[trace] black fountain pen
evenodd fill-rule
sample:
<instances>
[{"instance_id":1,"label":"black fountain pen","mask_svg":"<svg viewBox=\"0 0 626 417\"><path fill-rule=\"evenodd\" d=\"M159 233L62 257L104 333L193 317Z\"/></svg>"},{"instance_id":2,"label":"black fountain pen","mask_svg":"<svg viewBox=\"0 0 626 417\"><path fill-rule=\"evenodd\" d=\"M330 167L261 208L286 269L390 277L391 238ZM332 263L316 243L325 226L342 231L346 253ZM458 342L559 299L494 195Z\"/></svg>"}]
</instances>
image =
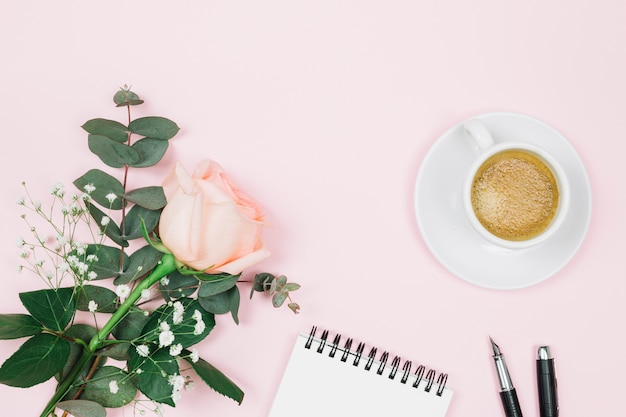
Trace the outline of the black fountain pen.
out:
<instances>
[{"instance_id":1,"label":"black fountain pen","mask_svg":"<svg viewBox=\"0 0 626 417\"><path fill-rule=\"evenodd\" d=\"M559 411L557 392L557 384L554 360L551 355L549 346L542 346L538 348L537 363L537 380L540 416L541 417L558 417Z\"/></svg>"},{"instance_id":2,"label":"black fountain pen","mask_svg":"<svg viewBox=\"0 0 626 417\"><path fill-rule=\"evenodd\" d=\"M494 354L493 356L500 385L500 395L506 417L522 417L522 414L516 391L513 385L503 356L498 345L494 341L490 336L490 339Z\"/></svg>"}]
</instances>

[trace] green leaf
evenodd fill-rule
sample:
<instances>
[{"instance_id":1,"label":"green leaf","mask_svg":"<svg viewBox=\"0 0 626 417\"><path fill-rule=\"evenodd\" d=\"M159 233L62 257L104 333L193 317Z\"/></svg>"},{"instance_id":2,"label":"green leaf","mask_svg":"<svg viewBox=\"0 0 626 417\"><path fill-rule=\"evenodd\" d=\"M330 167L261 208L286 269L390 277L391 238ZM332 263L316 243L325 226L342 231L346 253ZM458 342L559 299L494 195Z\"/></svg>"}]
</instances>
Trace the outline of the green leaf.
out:
<instances>
[{"instance_id":1,"label":"green leaf","mask_svg":"<svg viewBox=\"0 0 626 417\"><path fill-rule=\"evenodd\" d=\"M81 397L86 400L94 401L107 408L114 408L121 407L131 402L135 397L137 393L136 387L131 383L127 373L117 367L109 366L105 366L95 372L92 379L88 381ZM118 390L115 394L111 392L111 383L116 384Z\"/></svg>"},{"instance_id":2,"label":"green leaf","mask_svg":"<svg viewBox=\"0 0 626 417\"><path fill-rule=\"evenodd\" d=\"M145 337L145 341L149 342L158 343L161 330L160 328L161 322L167 322L171 332L175 335L174 344L180 343L184 349L198 343L204 339L215 326L215 322L214 315L204 310L197 300L186 298L179 300L171 305L165 304L155 310L144 327L142 333ZM194 335L197 320L193 316L199 313L205 325L203 331ZM174 324L176 305L179 301L183 307L182 321Z\"/></svg>"},{"instance_id":3,"label":"green leaf","mask_svg":"<svg viewBox=\"0 0 626 417\"><path fill-rule=\"evenodd\" d=\"M283 288L283 290L288 292L291 291L295 291L302 287L299 285L301 284L293 283L287 283Z\"/></svg>"},{"instance_id":4,"label":"green leaf","mask_svg":"<svg viewBox=\"0 0 626 417\"><path fill-rule=\"evenodd\" d=\"M227 275L223 279L211 281L206 281L201 283L198 293L198 296L204 298L210 297L228 290L235 286L238 280L239 275Z\"/></svg>"},{"instance_id":5,"label":"green leaf","mask_svg":"<svg viewBox=\"0 0 626 417\"><path fill-rule=\"evenodd\" d=\"M89 302L93 300L98 305L97 312L108 313L112 313L116 311L117 295L111 290L104 287L92 285L84 285L77 290L77 301L76 306L78 310L85 311L89 311Z\"/></svg>"},{"instance_id":6,"label":"green leaf","mask_svg":"<svg viewBox=\"0 0 626 417\"><path fill-rule=\"evenodd\" d=\"M126 142L128 139L128 128L122 124L116 121L101 118L97 118L88 121L81 127L90 134L104 136L119 142Z\"/></svg>"},{"instance_id":7,"label":"green leaf","mask_svg":"<svg viewBox=\"0 0 626 417\"><path fill-rule=\"evenodd\" d=\"M120 248L102 245L88 245L85 251L85 255L78 257L86 259L91 255L95 255L95 259L89 265L89 270L95 272L97 275L96 280L119 276L120 270L124 270L128 264L129 260L128 255L122 252ZM78 256L75 251L70 254ZM123 264L120 268L120 261Z\"/></svg>"},{"instance_id":8,"label":"green leaf","mask_svg":"<svg viewBox=\"0 0 626 417\"><path fill-rule=\"evenodd\" d=\"M104 357L109 357L115 360L124 361L128 360L129 356L128 352L131 345L130 343L116 343L107 346L97 351L97 355Z\"/></svg>"},{"instance_id":9,"label":"green leaf","mask_svg":"<svg viewBox=\"0 0 626 417\"><path fill-rule=\"evenodd\" d=\"M112 331L113 336L118 340L123 340L128 341L136 339L140 336L145 325L150 319L146 312L138 309L136 310L131 310L118 324Z\"/></svg>"},{"instance_id":10,"label":"green leaf","mask_svg":"<svg viewBox=\"0 0 626 417\"><path fill-rule=\"evenodd\" d=\"M102 226L102 219L109 216L103 212L95 205L88 202L86 205L88 208L90 216L94 219L97 224L99 229L115 243L123 247L127 247L129 245L127 241L121 236L121 231L118 225L111 219L106 226Z\"/></svg>"},{"instance_id":11,"label":"green leaf","mask_svg":"<svg viewBox=\"0 0 626 417\"><path fill-rule=\"evenodd\" d=\"M244 397L244 392L232 381L224 374L216 368L201 358L195 363L191 360L189 351L184 351L185 355L184 358L192 367L198 376L211 388L217 392L241 404Z\"/></svg>"},{"instance_id":12,"label":"green leaf","mask_svg":"<svg viewBox=\"0 0 626 417\"><path fill-rule=\"evenodd\" d=\"M147 187L141 188L128 192L124 197L129 201L150 210L157 210L163 208L167 203L165 195L161 186L149 186Z\"/></svg>"},{"instance_id":13,"label":"green leaf","mask_svg":"<svg viewBox=\"0 0 626 417\"><path fill-rule=\"evenodd\" d=\"M173 299L177 299L191 296L198 288L199 283L197 279L194 275L185 275L181 274L177 271L176 271L168 275L169 282L166 286L160 283L160 290L165 300L170 301Z\"/></svg>"},{"instance_id":14,"label":"green leaf","mask_svg":"<svg viewBox=\"0 0 626 417\"><path fill-rule=\"evenodd\" d=\"M142 229L144 225L148 234L154 230L158 223L161 214L161 210L150 210L138 205L133 205L133 206L126 215L125 224L125 232L124 239L131 240L143 237L143 233Z\"/></svg>"},{"instance_id":15,"label":"green leaf","mask_svg":"<svg viewBox=\"0 0 626 417\"><path fill-rule=\"evenodd\" d=\"M58 381L62 381L71 371L73 367L80 358L85 347L77 342L72 342L70 345L70 351L67 359L62 369L55 377ZM65 337L82 340L86 345L97 332L95 328L91 326L83 324L76 324L67 329ZM89 370L95 359L91 359L90 362L80 375L81 381L85 378ZM76 391L77 390L72 390L72 396ZM103 366L104 361L98 365Z\"/></svg>"},{"instance_id":16,"label":"green leaf","mask_svg":"<svg viewBox=\"0 0 626 417\"><path fill-rule=\"evenodd\" d=\"M129 371L133 374L133 382L140 391L149 398L154 401L167 404L171 406L175 406L172 396L173 390L168 378L179 374L179 366L177 360L169 354L169 349L159 349L153 352L147 357L143 357L138 355L134 348L129 351L130 358L128 362ZM137 372L140 368L142 372Z\"/></svg>"},{"instance_id":17,"label":"green leaf","mask_svg":"<svg viewBox=\"0 0 626 417\"><path fill-rule=\"evenodd\" d=\"M121 88L114 96L113 99L117 107L128 106L132 106L142 104L144 101L140 99L138 95L131 91L126 89Z\"/></svg>"},{"instance_id":18,"label":"green leaf","mask_svg":"<svg viewBox=\"0 0 626 417\"><path fill-rule=\"evenodd\" d=\"M287 298L287 293L281 292L276 292L272 297L272 302L273 306L277 308L281 306Z\"/></svg>"},{"instance_id":19,"label":"green leaf","mask_svg":"<svg viewBox=\"0 0 626 417\"><path fill-rule=\"evenodd\" d=\"M106 165L115 168L119 168L136 163L139 158L139 154L136 149L132 147L109 138L105 136L97 135L89 135L88 140L88 146L91 152L98 156Z\"/></svg>"},{"instance_id":20,"label":"green leaf","mask_svg":"<svg viewBox=\"0 0 626 417\"><path fill-rule=\"evenodd\" d=\"M122 274L117 277L114 282L115 285L126 284L144 276L150 272L157 265L163 254L151 246L150 245L146 245L135 251L131 256L127 267Z\"/></svg>"},{"instance_id":21,"label":"green leaf","mask_svg":"<svg viewBox=\"0 0 626 417\"><path fill-rule=\"evenodd\" d=\"M128 127L131 132L147 137L155 139L166 140L170 139L178 133L179 127L171 120L161 117L152 116L150 117L145 117L133 120Z\"/></svg>"},{"instance_id":22,"label":"green leaf","mask_svg":"<svg viewBox=\"0 0 626 417\"><path fill-rule=\"evenodd\" d=\"M169 146L169 142L167 141L151 138L144 138L131 145L138 152L138 158L133 164L129 164L133 167L140 168L153 166L162 159Z\"/></svg>"},{"instance_id":23,"label":"green leaf","mask_svg":"<svg viewBox=\"0 0 626 417\"><path fill-rule=\"evenodd\" d=\"M120 196L124 195L124 187L119 181L110 175L98 169L92 169L76 180L73 183L77 188L84 191L87 184L95 186L95 190L90 194L92 199L97 202L100 206L110 208L114 210L120 210L122 207L122 202ZM118 197L111 204L106 196L112 193Z\"/></svg>"},{"instance_id":24,"label":"green leaf","mask_svg":"<svg viewBox=\"0 0 626 417\"><path fill-rule=\"evenodd\" d=\"M26 341L14 354L5 361L0 369L0 383L11 386L25 388L33 386L46 381L51 378L62 369L68 357L70 350L70 343L63 339L57 337L50 334L43 333L34 336Z\"/></svg>"},{"instance_id":25,"label":"green leaf","mask_svg":"<svg viewBox=\"0 0 626 417\"><path fill-rule=\"evenodd\" d=\"M252 298L254 291L260 292L264 292L270 289L271 284L275 279L275 275L268 273L259 273L254 276L253 284L251 289L250 298Z\"/></svg>"},{"instance_id":26,"label":"green leaf","mask_svg":"<svg viewBox=\"0 0 626 417\"><path fill-rule=\"evenodd\" d=\"M106 417L106 410L103 406L96 402L84 400L70 400L59 402L57 405L58 408L69 413L75 417Z\"/></svg>"},{"instance_id":27,"label":"green leaf","mask_svg":"<svg viewBox=\"0 0 626 417\"><path fill-rule=\"evenodd\" d=\"M73 298L73 288L61 288L55 289L40 290L18 294L22 303L35 320L52 330L61 331L65 328L72 318L75 312L75 302Z\"/></svg>"},{"instance_id":28,"label":"green leaf","mask_svg":"<svg viewBox=\"0 0 626 417\"><path fill-rule=\"evenodd\" d=\"M237 286L234 286L226 291L206 297L198 296L198 301L205 310L215 314L224 314L230 312L236 324L239 324L238 315L238 311L240 303L240 294Z\"/></svg>"},{"instance_id":29,"label":"green leaf","mask_svg":"<svg viewBox=\"0 0 626 417\"><path fill-rule=\"evenodd\" d=\"M0 339L4 340L11 339L15 339L23 337L30 336L41 333L42 329L41 324L30 315L22 314L0 314Z\"/></svg>"}]
</instances>

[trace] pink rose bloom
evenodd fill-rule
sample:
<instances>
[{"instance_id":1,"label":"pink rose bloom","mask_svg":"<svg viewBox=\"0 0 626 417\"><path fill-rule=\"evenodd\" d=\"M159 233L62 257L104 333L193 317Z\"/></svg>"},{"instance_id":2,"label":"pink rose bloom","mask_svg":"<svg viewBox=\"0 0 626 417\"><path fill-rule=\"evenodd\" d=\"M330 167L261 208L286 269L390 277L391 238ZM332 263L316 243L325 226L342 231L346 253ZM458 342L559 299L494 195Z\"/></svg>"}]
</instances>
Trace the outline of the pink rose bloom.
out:
<instances>
[{"instance_id":1,"label":"pink rose bloom","mask_svg":"<svg viewBox=\"0 0 626 417\"><path fill-rule=\"evenodd\" d=\"M270 253L264 244L260 234L263 224L263 213L260 205L249 198L235 186L219 164L210 160L205 160L199 163L191 177L178 162L163 182L163 188L167 201L160 218L159 233L163 243L179 261L196 270L210 273L223 272L235 275L250 266L268 257Z\"/></svg>"}]
</instances>

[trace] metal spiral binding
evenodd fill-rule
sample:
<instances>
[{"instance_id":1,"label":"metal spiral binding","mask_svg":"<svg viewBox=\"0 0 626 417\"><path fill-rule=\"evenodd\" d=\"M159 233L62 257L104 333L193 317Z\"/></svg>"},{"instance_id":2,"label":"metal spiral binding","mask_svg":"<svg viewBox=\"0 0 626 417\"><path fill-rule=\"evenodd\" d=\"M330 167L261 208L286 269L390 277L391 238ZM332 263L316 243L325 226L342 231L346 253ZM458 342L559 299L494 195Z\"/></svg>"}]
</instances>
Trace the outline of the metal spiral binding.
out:
<instances>
[{"instance_id":1,"label":"metal spiral binding","mask_svg":"<svg viewBox=\"0 0 626 417\"><path fill-rule=\"evenodd\" d=\"M352 338L347 338L342 348L340 347L341 335L337 333L331 343L327 343L329 334L329 330L324 330L318 340L319 342L315 352L322 354L327 344L330 346L329 357L334 358L338 349L343 352L340 358L341 362L346 362L351 354L355 357L352 362L353 366L358 366L363 356L365 348L365 344L360 342L354 351L351 350L353 342ZM445 373L441 373L437 376L437 372L433 369L426 370L425 365L418 365L414 372L415 381L412 383L412 387L418 389L422 384L424 392L431 392L435 380L438 387L435 393L438 397L443 394L447 381L448 375ZM402 359L398 356L394 356L389 367L388 378L394 380L398 373ZM405 360L401 367L402 371L402 375L399 380L401 383L406 384L411 374L412 368L412 362L409 360ZM387 363L389 360L389 352L383 351L379 359L379 365L376 371L377 375L382 375L387 367ZM363 368L369 372L377 356L377 347L372 347L367 356L367 361ZM307 338L305 345L305 349L310 349L314 341L316 340L317 326L313 326Z\"/></svg>"}]
</instances>

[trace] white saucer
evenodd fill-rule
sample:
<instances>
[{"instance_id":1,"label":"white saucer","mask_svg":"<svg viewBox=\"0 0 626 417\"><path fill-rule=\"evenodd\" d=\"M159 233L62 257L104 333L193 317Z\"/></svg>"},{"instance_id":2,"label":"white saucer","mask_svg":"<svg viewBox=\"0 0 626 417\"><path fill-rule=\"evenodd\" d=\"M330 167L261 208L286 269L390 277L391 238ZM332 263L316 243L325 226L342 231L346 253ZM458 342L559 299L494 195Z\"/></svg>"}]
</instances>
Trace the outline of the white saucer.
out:
<instances>
[{"instance_id":1,"label":"white saucer","mask_svg":"<svg viewBox=\"0 0 626 417\"><path fill-rule=\"evenodd\" d=\"M519 250L510 250L493 246L477 234L466 219L461 198L461 192L465 176L474 158L474 154L467 144L462 128L464 121L445 132L434 144L424 158L416 179L415 194L415 208L418 225L426 244L436 259L453 274L468 282L482 287L494 289L516 289L534 285L553 275L569 262L580 246L586 234L591 216L591 194L590 183L582 160L565 137L548 125L529 116L513 113L490 113L473 117L481 120L491 132L496 141L520 141L532 143L549 151L558 159L567 175L571 186L571 199L570 210L562 226L550 240L531 248Z\"/></svg>"}]
</instances>

